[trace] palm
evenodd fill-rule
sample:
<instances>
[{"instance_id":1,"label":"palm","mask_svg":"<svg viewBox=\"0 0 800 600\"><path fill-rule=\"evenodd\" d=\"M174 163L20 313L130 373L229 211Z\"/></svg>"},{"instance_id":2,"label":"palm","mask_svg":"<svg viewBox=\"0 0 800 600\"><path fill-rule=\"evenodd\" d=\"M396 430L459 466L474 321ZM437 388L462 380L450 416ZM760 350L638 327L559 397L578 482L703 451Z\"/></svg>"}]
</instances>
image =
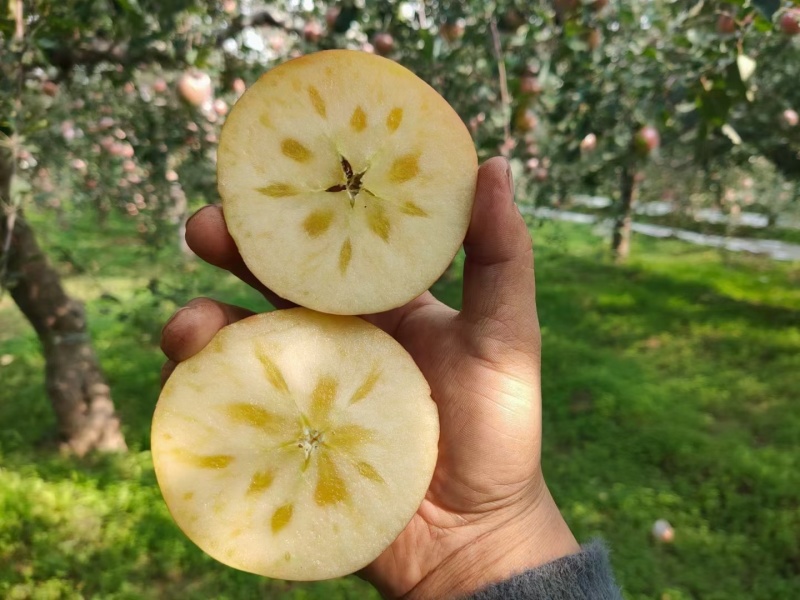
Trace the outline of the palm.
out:
<instances>
[{"instance_id":1,"label":"palm","mask_svg":"<svg viewBox=\"0 0 800 600\"><path fill-rule=\"evenodd\" d=\"M466 252L462 312L447 307L426 293L404 306L384 313L363 317L392 335L410 353L428 381L440 415L439 458L427 496L407 527L390 547L362 573L386 595L401 596L415 588L440 565L459 560L458 551L493 530L506 529L505 523L533 511L546 492L539 468L540 448L539 331L536 313L532 250L528 230L514 205L507 162L493 158L480 168L472 219L464 245ZM191 306L194 310L172 319L162 333L162 347L169 359L163 375L167 378L176 363L193 355L208 343L219 328L251 314L245 309L201 299ZM202 259L230 271L265 294L279 309L288 305L255 279L243 262L227 230L219 208L201 210L187 225L186 242ZM570 534L565 545L558 549L575 548Z\"/></svg>"}]
</instances>

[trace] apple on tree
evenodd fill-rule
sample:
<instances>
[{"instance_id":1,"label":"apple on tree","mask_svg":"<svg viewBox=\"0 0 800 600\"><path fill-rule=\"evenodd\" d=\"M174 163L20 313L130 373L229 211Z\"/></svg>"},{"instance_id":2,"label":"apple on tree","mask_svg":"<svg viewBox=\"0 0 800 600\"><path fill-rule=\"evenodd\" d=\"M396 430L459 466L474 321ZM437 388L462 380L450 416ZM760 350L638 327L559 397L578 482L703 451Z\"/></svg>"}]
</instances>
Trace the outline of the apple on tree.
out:
<instances>
[{"instance_id":1,"label":"apple on tree","mask_svg":"<svg viewBox=\"0 0 800 600\"><path fill-rule=\"evenodd\" d=\"M782 112L781 117L783 124L787 127L793 127L797 126L800 121L800 115L798 115L798 112L793 109L787 109Z\"/></svg>"},{"instance_id":2,"label":"apple on tree","mask_svg":"<svg viewBox=\"0 0 800 600\"><path fill-rule=\"evenodd\" d=\"M643 157L649 156L660 147L660 136L657 130L652 126L646 125L637 132L634 137L634 148L637 154Z\"/></svg>"},{"instance_id":3,"label":"apple on tree","mask_svg":"<svg viewBox=\"0 0 800 600\"><path fill-rule=\"evenodd\" d=\"M207 73L200 71L194 70L185 72L180 78L178 82L178 91L181 97L188 103L193 106L199 107L207 103L211 100L212 92L212 86L210 77Z\"/></svg>"},{"instance_id":4,"label":"apple on tree","mask_svg":"<svg viewBox=\"0 0 800 600\"><path fill-rule=\"evenodd\" d=\"M790 36L794 36L800 34L800 8L790 8L783 13L780 18L779 23L780 28L783 33Z\"/></svg>"},{"instance_id":5,"label":"apple on tree","mask_svg":"<svg viewBox=\"0 0 800 600\"><path fill-rule=\"evenodd\" d=\"M394 51L395 45L393 36L387 32L379 32L372 38L372 45L377 53L382 56L386 56L390 54Z\"/></svg>"}]
</instances>

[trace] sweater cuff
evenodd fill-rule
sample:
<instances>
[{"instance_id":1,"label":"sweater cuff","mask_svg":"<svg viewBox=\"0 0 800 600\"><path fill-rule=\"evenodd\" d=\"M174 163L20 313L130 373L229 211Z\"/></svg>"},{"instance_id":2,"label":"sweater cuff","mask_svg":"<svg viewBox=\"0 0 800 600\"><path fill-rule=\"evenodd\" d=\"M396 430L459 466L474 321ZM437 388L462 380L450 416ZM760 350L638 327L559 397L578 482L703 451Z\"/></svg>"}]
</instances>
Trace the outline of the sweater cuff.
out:
<instances>
[{"instance_id":1,"label":"sweater cuff","mask_svg":"<svg viewBox=\"0 0 800 600\"><path fill-rule=\"evenodd\" d=\"M483 589L469 596L464 600L622 600L622 594L614 579L610 564L608 549L602 541L594 541L582 547L582 551L530 570Z\"/></svg>"}]
</instances>

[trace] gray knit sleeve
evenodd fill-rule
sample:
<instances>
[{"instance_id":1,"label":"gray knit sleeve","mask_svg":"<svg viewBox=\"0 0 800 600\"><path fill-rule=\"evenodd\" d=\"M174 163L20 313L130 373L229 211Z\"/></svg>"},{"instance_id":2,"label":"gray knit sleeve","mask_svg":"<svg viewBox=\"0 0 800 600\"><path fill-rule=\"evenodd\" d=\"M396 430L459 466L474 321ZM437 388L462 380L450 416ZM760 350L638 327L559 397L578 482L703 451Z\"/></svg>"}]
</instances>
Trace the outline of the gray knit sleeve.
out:
<instances>
[{"instance_id":1,"label":"gray knit sleeve","mask_svg":"<svg viewBox=\"0 0 800 600\"><path fill-rule=\"evenodd\" d=\"M582 547L582 551L577 554L565 557L492 585L469 596L467 600L622 600L621 592L614 579L609 560L608 551L603 542L595 541Z\"/></svg>"}]
</instances>

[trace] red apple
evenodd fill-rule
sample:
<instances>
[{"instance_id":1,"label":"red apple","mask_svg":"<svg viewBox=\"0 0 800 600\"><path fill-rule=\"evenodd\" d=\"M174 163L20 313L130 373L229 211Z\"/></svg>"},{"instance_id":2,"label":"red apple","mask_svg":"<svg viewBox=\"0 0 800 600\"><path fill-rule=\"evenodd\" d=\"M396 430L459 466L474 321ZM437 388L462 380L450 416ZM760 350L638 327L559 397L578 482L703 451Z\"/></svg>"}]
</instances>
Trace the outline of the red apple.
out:
<instances>
[{"instance_id":1,"label":"red apple","mask_svg":"<svg viewBox=\"0 0 800 600\"><path fill-rule=\"evenodd\" d=\"M524 75L520 80L520 93L527 95L535 95L541 93L542 89L541 85L537 77L532 75Z\"/></svg>"},{"instance_id":2,"label":"red apple","mask_svg":"<svg viewBox=\"0 0 800 600\"><path fill-rule=\"evenodd\" d=\"M791 8L784 12L780 19L779 24L781 31L786 34L792 36L800 34L800 8Z\"/></svg>"},{"instance_id":3,"label":"red apple","mask_svg":"<svg viewBox=\"0 0 800 600\"><path fill-rule=\"evenodd\" d=\"M593 133L589 133L584 137L580 143L580 148L581 152L588 153L592 152L596 149L597 145L597 136Z\"/></svg>"},{"instance_id":4,"label":"red apple","mask_svg":"<svg viewBox=\"0 0 800 600\"><path fill-rule=\"evenodd\" d=\"M395 45L392 35L387 32L379 32L372 38L372 43L377 53L382 56L387 56L393 52Z\"/></svg>"},{"instance_id":5,"label":"red apple","mask_svg":"<svg viewBox=\"0 0 800 600\"><path fill-rule=\"evenodd\" d=\"M182 98L191 105L196 106L200 106L211 99L212 89L210 76L206 73L201 71L191 71L183 74L178 81L178 91Z\"/></svg>"},{"instance_id":6,"label":"red apple","mask_svg":"<svg viewBox=\"0 0 800 600\"><path fill-rule=\"evenodd\" d=\"M781 113L781 118L785 126L789 127L793 127L797 126L800 121L800 115L798 115L798 112L793 109L786 109Z\"/></svg>"},{"instance_id":7,"label":"red apple","mask_svg":"<svg viewBox=\"0 0 800 600\"><path fill-rule=\"evenodd\" d=\"M310 43L317 43L321 38L323 34L323 29L319 22L313 20L306 23L303 29L303 36L306 41Z\"/></svg>"},{"instance_id":8,"label":"red apple","mask_svg":"<svg viewBox=\"0 0 800 600\"><path fill-rule=\"evenodd\" d=\"M453 43L459 40L464 36L465 30L465 23L464 19L459 19L455 21L448 21L442 24L439 28L439 33L443 39L449 43Z\"/></svg>"},{"instance_id":9,"label":"red apple","mask_svg":"<svg viewBox=\"0 0 800 600\"><path fill-rule=\"evenodd\" d=\"M47 80L42 83L41 89L43 93L48 96L53 97L58 93L59 89L59 85L53 81Z\"/></svg>"},{"instance_id":10,"label":"red apple","mask_svg":"<svg viewBox=\"0 0 800 600\"><path fill-rule=\"evenodd\" d=\"M543 167L539 167L541 168L536 169L534 173L534 177L538 182L542 183L546 181L548 177L548 169Z\"/></svg>"},{"instance_id":11,"label":"red apple","mask_svg":"<svg viewBox=\"0 0 800 600\"><path fill-rule=\"evenodd\" d=\"M327 9L325 16L326 23L328 30L333 30L335 26L341 12L341 7L337 6L332 6Z\"/></svg>"},{"instance_id":12,"label":"red apple","mask_svg":"<svg viewBox=\"0 0 800 600\"><path fill-rule=\"evenodd\" d=\"M736 22L733 16L727 12L722 12L718 17L716 27L718 34L727 35L733 34L736 30Z\"/></svg>"},{"instance_id":13,"label":"red apple","mask_svg":"<svg viewBox=\"0 0 800 600\"><path fill-rule=\"evenodd\" d=\"M154 92L160 94L166 92L168 88L167 82L163 78L159 78L154 81L153 88Z\"/></svg>"},{"instance_id":14,"label":"red apple","mask_svg":"<svg viewBox=\"0 0 800 600\"><path fill-rule=\"evenodd\" d=\"M641 128L634 136L634 147L637 154L644 157L648 156L660 146L660 136L658 132L654 127L648 125Z\"/></svg>"},{"instance_id":15,"label":"red apple","mask_svg":"<svg viewBox=\"0 0 800 600\"><path fill-rule=\"evenodd\" d=\"M236 12L238 8L237 0L223 0L222 7L223 11L228 14L232 14Z\"/></svg>"},{"instance_id":16,"label":"red apple","mask_svg":"<svg viewBox=\"0 0 800 600\"><path fill-rule=\"evenodd\" d=\"M238 97L243 94L246 90L246 84L242 78L235 78L232 83L232 88Z\"/></svg>"},{"instance_id":17,"label":"red apple","mask_svg":"<svg viewBox=\"0 0 800 600\"><path fill-rule=\"evenodd\" d=\"M218 98L218 99L214 100L213 105L213 109L216 113L216 114L220 116L224 116L228 113L229 109L228 104L224 100Z\"/></svg>"}]
</instances>

